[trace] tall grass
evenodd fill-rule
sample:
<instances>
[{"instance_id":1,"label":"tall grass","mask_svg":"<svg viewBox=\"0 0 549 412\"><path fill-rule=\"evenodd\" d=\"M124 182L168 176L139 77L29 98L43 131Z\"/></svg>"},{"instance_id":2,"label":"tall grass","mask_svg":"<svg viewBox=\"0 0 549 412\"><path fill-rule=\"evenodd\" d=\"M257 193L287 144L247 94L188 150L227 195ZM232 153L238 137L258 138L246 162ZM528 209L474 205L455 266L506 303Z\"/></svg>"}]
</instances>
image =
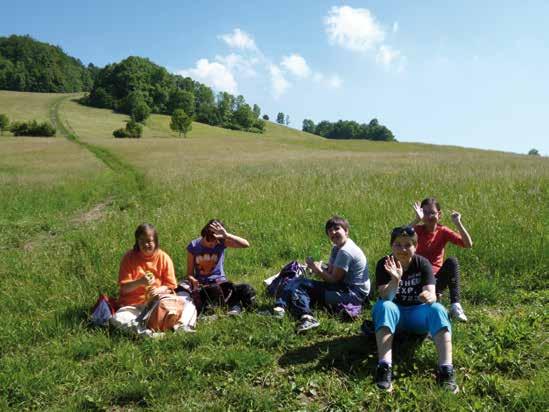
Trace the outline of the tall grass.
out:
<instances>
[{"instance_id":1,"label":"tall grass","mask_svg":"<svg viewBox=\"0 0 549 412\"><path fill-rule=\"evenodd\" d=\"M8 211L2 233L7 240L0 249L0 275L5 285L0 291L0 347L0 406L6 409L179 410L341 410L388 409L547 410L547 395L543 388L548 377L546 341L549 207L549 164L547 159L483 151L425 145L328 141L269 123L266 135L252 135L195 124L188 139L177 138L167 129L168 117L155 115L148 121L143 140L123 141L111 138L112 129L119 127L124 117L105 110L87 108L67 99L59 105L59 115L85 146L57 139L68 155L81 156L81 163L53 161L51 176L44 178L39 175L56 156L37 139L13 146L13 138L0 139L0 151L10 147L10 160L0 158L1 208ZM376 261L388 252L389 229L412 220L411 202L433 194L441 200L447 225L451 209L459 209L476 245L470 251L449 247L448 254L457 255L462 265L464 305L471 322L454 326L454 358L462 393L456 397L442 392L434 384L435 351L430 341L417 346L413 353L397 348L395 391L390 397L376 390L371 379L376 363L375 342L358 335L360 322L342 323L320 311L321 327L305 336L295 335L292 319L276 320L246 312L241 318L199 322L197 334L168 336L162 340L136 340L113 331L89 328L86 313L100 291L117 294L116 276L121 255L131 246L133 229L145 220L159 227L161 247L173 257L179 279L185 274L185 247L209 218L221 217L231 231L249 239L252 248L227 252L226 270L232 280L249 282L260 291L258 305L266 308L271 302L262 292L261 281L291 259L327 258L330 246L322 228L326 219L337 212L351 220L351 237L365 250L372 272ZM99 148L129 170L112 168L104 158L85 147ZM96 204L106 205L94 220L77 219ZM133 171L143 174L143 186L136 186ZM31 159L24 147L44 153ZM27 94L31 106L35 95Z\"/></svg>"}]
</instances>

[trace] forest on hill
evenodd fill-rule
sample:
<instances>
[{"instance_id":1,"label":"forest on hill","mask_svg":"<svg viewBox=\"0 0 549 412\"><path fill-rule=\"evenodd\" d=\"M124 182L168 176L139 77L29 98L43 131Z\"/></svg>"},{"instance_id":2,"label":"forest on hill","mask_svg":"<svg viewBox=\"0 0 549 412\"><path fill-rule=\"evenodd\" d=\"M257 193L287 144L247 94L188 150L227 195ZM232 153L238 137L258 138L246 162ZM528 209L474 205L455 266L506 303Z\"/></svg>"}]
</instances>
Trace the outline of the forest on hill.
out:
<instances>
[{"instance_id":1,"label":"forest on hill","mask_svg":"<svg viewBox=\"0 0 549 412\"><path fill-rule=\"evenodd\" d=\"M92 63L86 67L81 61L66 54L60 47L37 41L28 36L21 36L14 35L7 37L0 37L0 89L17 91L62 93L88 91L92 88L94 75L98 70Z\"/></svg>"}]
</instances>

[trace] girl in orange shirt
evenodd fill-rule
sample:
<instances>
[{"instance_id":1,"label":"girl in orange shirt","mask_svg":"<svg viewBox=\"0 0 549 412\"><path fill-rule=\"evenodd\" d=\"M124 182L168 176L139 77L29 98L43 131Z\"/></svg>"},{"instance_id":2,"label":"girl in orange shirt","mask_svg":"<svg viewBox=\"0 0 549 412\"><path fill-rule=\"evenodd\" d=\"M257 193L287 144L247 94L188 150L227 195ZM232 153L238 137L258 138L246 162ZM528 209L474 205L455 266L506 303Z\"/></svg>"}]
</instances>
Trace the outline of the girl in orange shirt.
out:
<instances>
[{"instance_id":1,"label":"girl in orange shirt","mask_svg":"<svg viewBox=\"0 0 549 412\"><path fill-rule=\"evenodd\" d=\"M175 289L177 285L173 262L167 253L159 249L158 234L156 229L152 224L145 223L138 226L135 232L135 243L133 249L127 251L121 261L118 280L119 286L119 302L120 308L110 321L117 327L127 326L132 323L143 310L148 300Z\"/></svg>"}]
</instances>

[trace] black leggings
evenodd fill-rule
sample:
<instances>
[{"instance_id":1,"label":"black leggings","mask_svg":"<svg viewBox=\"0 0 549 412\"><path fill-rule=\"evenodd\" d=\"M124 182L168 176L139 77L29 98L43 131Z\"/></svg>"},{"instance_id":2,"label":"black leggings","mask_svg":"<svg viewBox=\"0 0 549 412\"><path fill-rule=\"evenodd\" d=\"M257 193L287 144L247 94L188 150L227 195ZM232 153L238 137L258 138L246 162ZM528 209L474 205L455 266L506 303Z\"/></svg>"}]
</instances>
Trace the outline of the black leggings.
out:
<instances>
[{"instance_id":1,"label":"black leggings","mask_svg":"<svg viewBox=\"0 0 549 412\"><path fill-rule=\"evenodd\" d=\"M460 303L460 270L457 258L453 257L449 257L444 262L442 266L436 275L436 291L437 295L441 294L443 290L447 287L449 288L450 300L451 303Z\"/></svg>"}]
</instances>

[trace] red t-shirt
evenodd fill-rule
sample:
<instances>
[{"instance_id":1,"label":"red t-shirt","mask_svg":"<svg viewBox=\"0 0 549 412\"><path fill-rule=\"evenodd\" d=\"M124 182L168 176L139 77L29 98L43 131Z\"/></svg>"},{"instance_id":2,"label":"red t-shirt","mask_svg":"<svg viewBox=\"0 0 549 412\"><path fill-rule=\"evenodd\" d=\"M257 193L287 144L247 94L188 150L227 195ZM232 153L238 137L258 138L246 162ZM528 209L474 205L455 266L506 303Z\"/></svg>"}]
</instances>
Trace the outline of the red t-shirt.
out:
<instances>
[{"instance_id":1,"label":"red t-shirt","mask_svg":"<svg viewBox=\"0 0 549 412\"><path fill-rule=\"evenodd\" d=\"M444 251L445 245L449 242L461 247L465 246L462 238L460 234L443 225L438 225L434 232L427 231L424 225L416 225L414 228L418 236L418 243L416 253L428 259L433 267L433 271L436 275L443 264L444 258Z\"/></svg>"}]
</instances>

